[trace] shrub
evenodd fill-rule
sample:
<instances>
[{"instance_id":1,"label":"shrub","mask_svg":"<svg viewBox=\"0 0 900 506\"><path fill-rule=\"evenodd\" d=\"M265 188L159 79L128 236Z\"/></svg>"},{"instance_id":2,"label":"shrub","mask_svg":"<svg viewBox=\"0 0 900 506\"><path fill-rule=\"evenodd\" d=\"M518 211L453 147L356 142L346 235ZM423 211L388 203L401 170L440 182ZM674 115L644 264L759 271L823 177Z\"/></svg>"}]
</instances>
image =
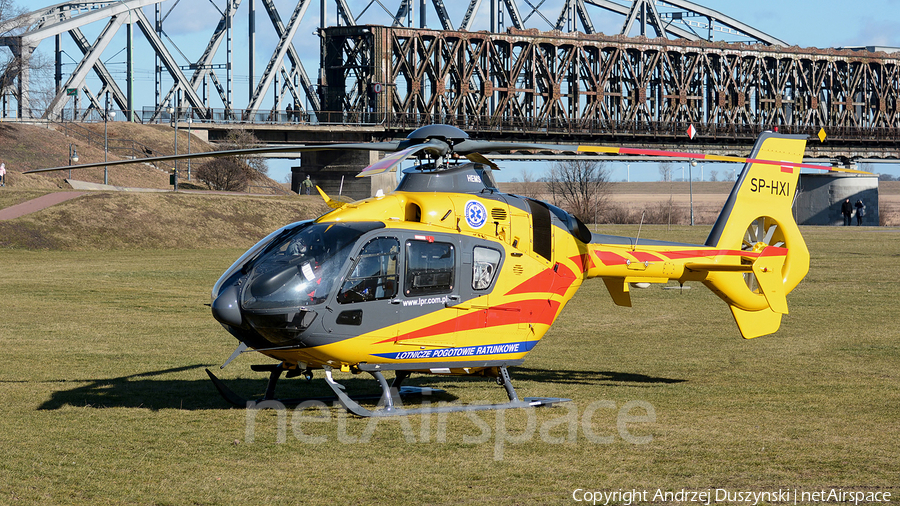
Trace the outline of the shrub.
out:
<instances>
[{"instance_id":1,"label":"shrub","mask_svg":"<svg viewBox=\"0 0 900 506\"><path fill-rule=\"evenodd\" d=\"M220 191L245 191L250 180L253 174L253 170L246 164L234 157L224 157L214 159L201 165L196 171L196 177L210 189Z\"/></svg>"}]
</instances>

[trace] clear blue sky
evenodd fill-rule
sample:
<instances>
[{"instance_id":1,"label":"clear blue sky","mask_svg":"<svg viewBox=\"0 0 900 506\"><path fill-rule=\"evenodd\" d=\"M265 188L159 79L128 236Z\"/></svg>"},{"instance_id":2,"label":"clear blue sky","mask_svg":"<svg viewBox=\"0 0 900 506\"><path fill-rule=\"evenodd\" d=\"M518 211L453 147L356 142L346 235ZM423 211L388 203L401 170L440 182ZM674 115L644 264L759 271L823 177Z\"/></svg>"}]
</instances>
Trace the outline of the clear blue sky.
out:
<instances>
[{"instance_id":1,"label":"clear blue sky","mask_svg":"<svg viewBox=\"0 0 900 506\"><path fill-rule=\"evenodd\" d=\"M804 47L829 47L867 45L900 47L900 0L879 0L851 3L841 0L798 1L694 0L699 4L709 7L789 43ZM197 60L219 18L218 12L207 0L181 1L165 21L164 27L167 34L189 58ZM250 0L244 0L237 15L234 30L235 50L234 100L238 106L247 101L249 85L246 60L247 13ZM319 2L312 2L294 42L313 81L318 63L318 38L313 35L319 20ZM277 41L261 2L256 1L257 37L256 79L260 76ZM153 97L153 59L138 56L136 66L138 96ZM597 30L607 33L617 33L625 18L589 6ZM660 176L655 163L631 164L631 180L656 180ZM373 24L390 24L390 18L376 2L372 4L359 22ZM275 179L282 180L296 162L274 161L269 164ZM124 55L107 49L103 57L112 70L124 69ZM468 1L445 2L455 23L459 23ZM284 21L288 20L296 1L274 0ZM57 0L18 0L18 5L30 9L57 4ZM522 166L515 164L500 173L501 181L520 176ZM625 164L611 163L613 180L625 180ZM102 27L97 23L83 30L90 40L94 40ZM351 9L357 16L368 1L348 0ZM546 0L543 12L557 12L560 0ZM528 25L544 30L549 27L537 16L533 16ZM880 164L875 171L900 174L898 167ZM53 41L48 39L38 49L48 54L53 51ZM535 164L525 167L539 175L545 164ZM432 10L428 16L429 26L438 27L437 19ZM395 10L400 0L391 0L381 3ZM329 7L329 22L333 24L335 9L332 1ZM164 13L173 7L173 0L162 3ZM148 18L153 19L153 8L144 9ZM729 166L719 169L720 175L732 171ZM224 43L217 59L224 61ZM71 62L63 71L71 72L75 65ZM224 6L224 0L212 0L217 5ZM110 47L123 47L124 43L114 43ZM487 16L479 16L480 23L485 23ZM708 177L710 168L706 168L704 176ZM100 85L91 85L96 92ZM680 177L680 170L676 170L675 177ZM138 103L138 107L153 105ZM151 55L148 49L143 54Z\"/></svg>"}]
</instances>

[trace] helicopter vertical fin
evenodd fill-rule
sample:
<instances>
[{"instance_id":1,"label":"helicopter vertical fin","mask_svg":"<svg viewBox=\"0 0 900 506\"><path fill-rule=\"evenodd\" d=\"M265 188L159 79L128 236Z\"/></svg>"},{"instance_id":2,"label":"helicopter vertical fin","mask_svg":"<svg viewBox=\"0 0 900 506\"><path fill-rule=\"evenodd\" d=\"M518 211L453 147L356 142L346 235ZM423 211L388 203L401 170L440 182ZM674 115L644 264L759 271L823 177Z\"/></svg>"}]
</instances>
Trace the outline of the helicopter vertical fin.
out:
<instances>
[{"instance_id":1,"label":"helicopter vertical fin","mask_svg":"<svg viewBox=\"0 0 900 506\"><path fill-rule=\"evenodd\" d=\"M780 327L781 315L788 313L786 296L807 274L809 267L809 253L792 213L792 205L796 193L800 169L789 164L802 162L806 141L805 136L763 133L754 147L750 158L785 161L785 165L779 166L754 163L746 163L706 242L706 247L739 249L746 254L741 256L741 264L751 266L751 272L711 272L703 283L730 306L741 333L746 339L772 333Z\"/></svg>"}]
</instances>

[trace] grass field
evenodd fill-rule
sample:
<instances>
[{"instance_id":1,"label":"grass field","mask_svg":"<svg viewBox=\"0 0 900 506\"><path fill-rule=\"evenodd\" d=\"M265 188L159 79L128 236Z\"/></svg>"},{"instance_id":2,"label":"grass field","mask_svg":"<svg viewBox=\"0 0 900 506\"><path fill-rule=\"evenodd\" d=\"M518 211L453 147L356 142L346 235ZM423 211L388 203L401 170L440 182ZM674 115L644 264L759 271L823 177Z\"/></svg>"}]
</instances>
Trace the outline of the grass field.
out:
<instances>
[{"instance_id":1,"label":"grass field","mask_svg":"<svg viewBox=\"0 0 900 506\"><path fill-rule=\"evenodd\" d=\"M687 290L648 289L634 292L635 308L616 308L600 282L587 282L542 342L512 374L520 396L557 396L574 399L558 408L425 416L376 421L353 418L334 408L298 412L252 411L231 408L218 396L202 369L224 362L237 343L209 315L209 291L218 276L242 251L237 249L70 251L0 250L0 341L5 349L0 356L0 504L574 504L573 491L648 490L647 503L657 491L848 490L900 494L900 465L897 454L900 432L900 350L897 312L900 229L803 228L813 258L810 274L789 297L790 311L777 335L744 341L724 304L699 284ZM446 389L433 401L501 402L504 390L488 380L413 378L410 383ZM247 367L264 359L245 354L218 374L243 395L259 394L265 389L265 378ZM644 226L641 237L702 243L708 228ZM299 395L304 387L323 392L320 376L309 386L301 379L281 381L280 395ZM335 374L350 390L375 389L371 379ZM604 227L603 233L634 236L637 227ZM278 442L278 421L286 414L285 442Z\"/></svg>"}]
</instances>

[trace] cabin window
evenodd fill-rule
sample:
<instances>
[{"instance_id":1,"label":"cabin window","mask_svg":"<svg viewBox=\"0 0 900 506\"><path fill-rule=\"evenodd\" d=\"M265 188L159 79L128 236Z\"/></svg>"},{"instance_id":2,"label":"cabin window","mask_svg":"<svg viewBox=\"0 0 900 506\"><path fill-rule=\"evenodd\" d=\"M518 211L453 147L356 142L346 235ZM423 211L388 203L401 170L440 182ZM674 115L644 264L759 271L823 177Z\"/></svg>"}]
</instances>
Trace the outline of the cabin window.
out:
<instances>
[{"instance_id":1,"label":"cabin window","mask_svg":"<svg viewBox=\"0 0 900 506\"><path fill-rule=\"evenodd\" d=\"M481 247L475 247L473 251L473 273L472 288L476 290L487 290L491 285L499 266L501 255L499 251L493 249Z\"/></svg>"},{"instance_id":2,"label":"cabin window","mask_svg":"<svg viewBox=\"0 0 900 506\"><path fill-rule=\"evenodd\" d=\"M453 290L455 258L454 247L451 243L431 242L423 240L408 240L406 244L406 262L405 295L414 296L449 293Z\"/></svg>"},{"instance_id":3,"label":"cabin window","mask_svg":"<svg viewBox=\"0 0 900 506\"><path fill-rule=\"evenodd\" d=\"M368 242L361 250L339 292L337 297L338 303L351 303L387 299L395 297L398 289L398 270L399 242L396 238L380 237Z\"/></svg>"},{"instance_id":4,"label":"cabin window","mask_svg":"<svg viewBox=\"0 0 900 506\"><path fill-rule=\"evenodd\" d=\"M362 322L362 310L356 309L358 310L353 310L343 311L339 313L336 319L336 323L340 325L347 325L360 326Z\"/></svg>"}]
</instances>

